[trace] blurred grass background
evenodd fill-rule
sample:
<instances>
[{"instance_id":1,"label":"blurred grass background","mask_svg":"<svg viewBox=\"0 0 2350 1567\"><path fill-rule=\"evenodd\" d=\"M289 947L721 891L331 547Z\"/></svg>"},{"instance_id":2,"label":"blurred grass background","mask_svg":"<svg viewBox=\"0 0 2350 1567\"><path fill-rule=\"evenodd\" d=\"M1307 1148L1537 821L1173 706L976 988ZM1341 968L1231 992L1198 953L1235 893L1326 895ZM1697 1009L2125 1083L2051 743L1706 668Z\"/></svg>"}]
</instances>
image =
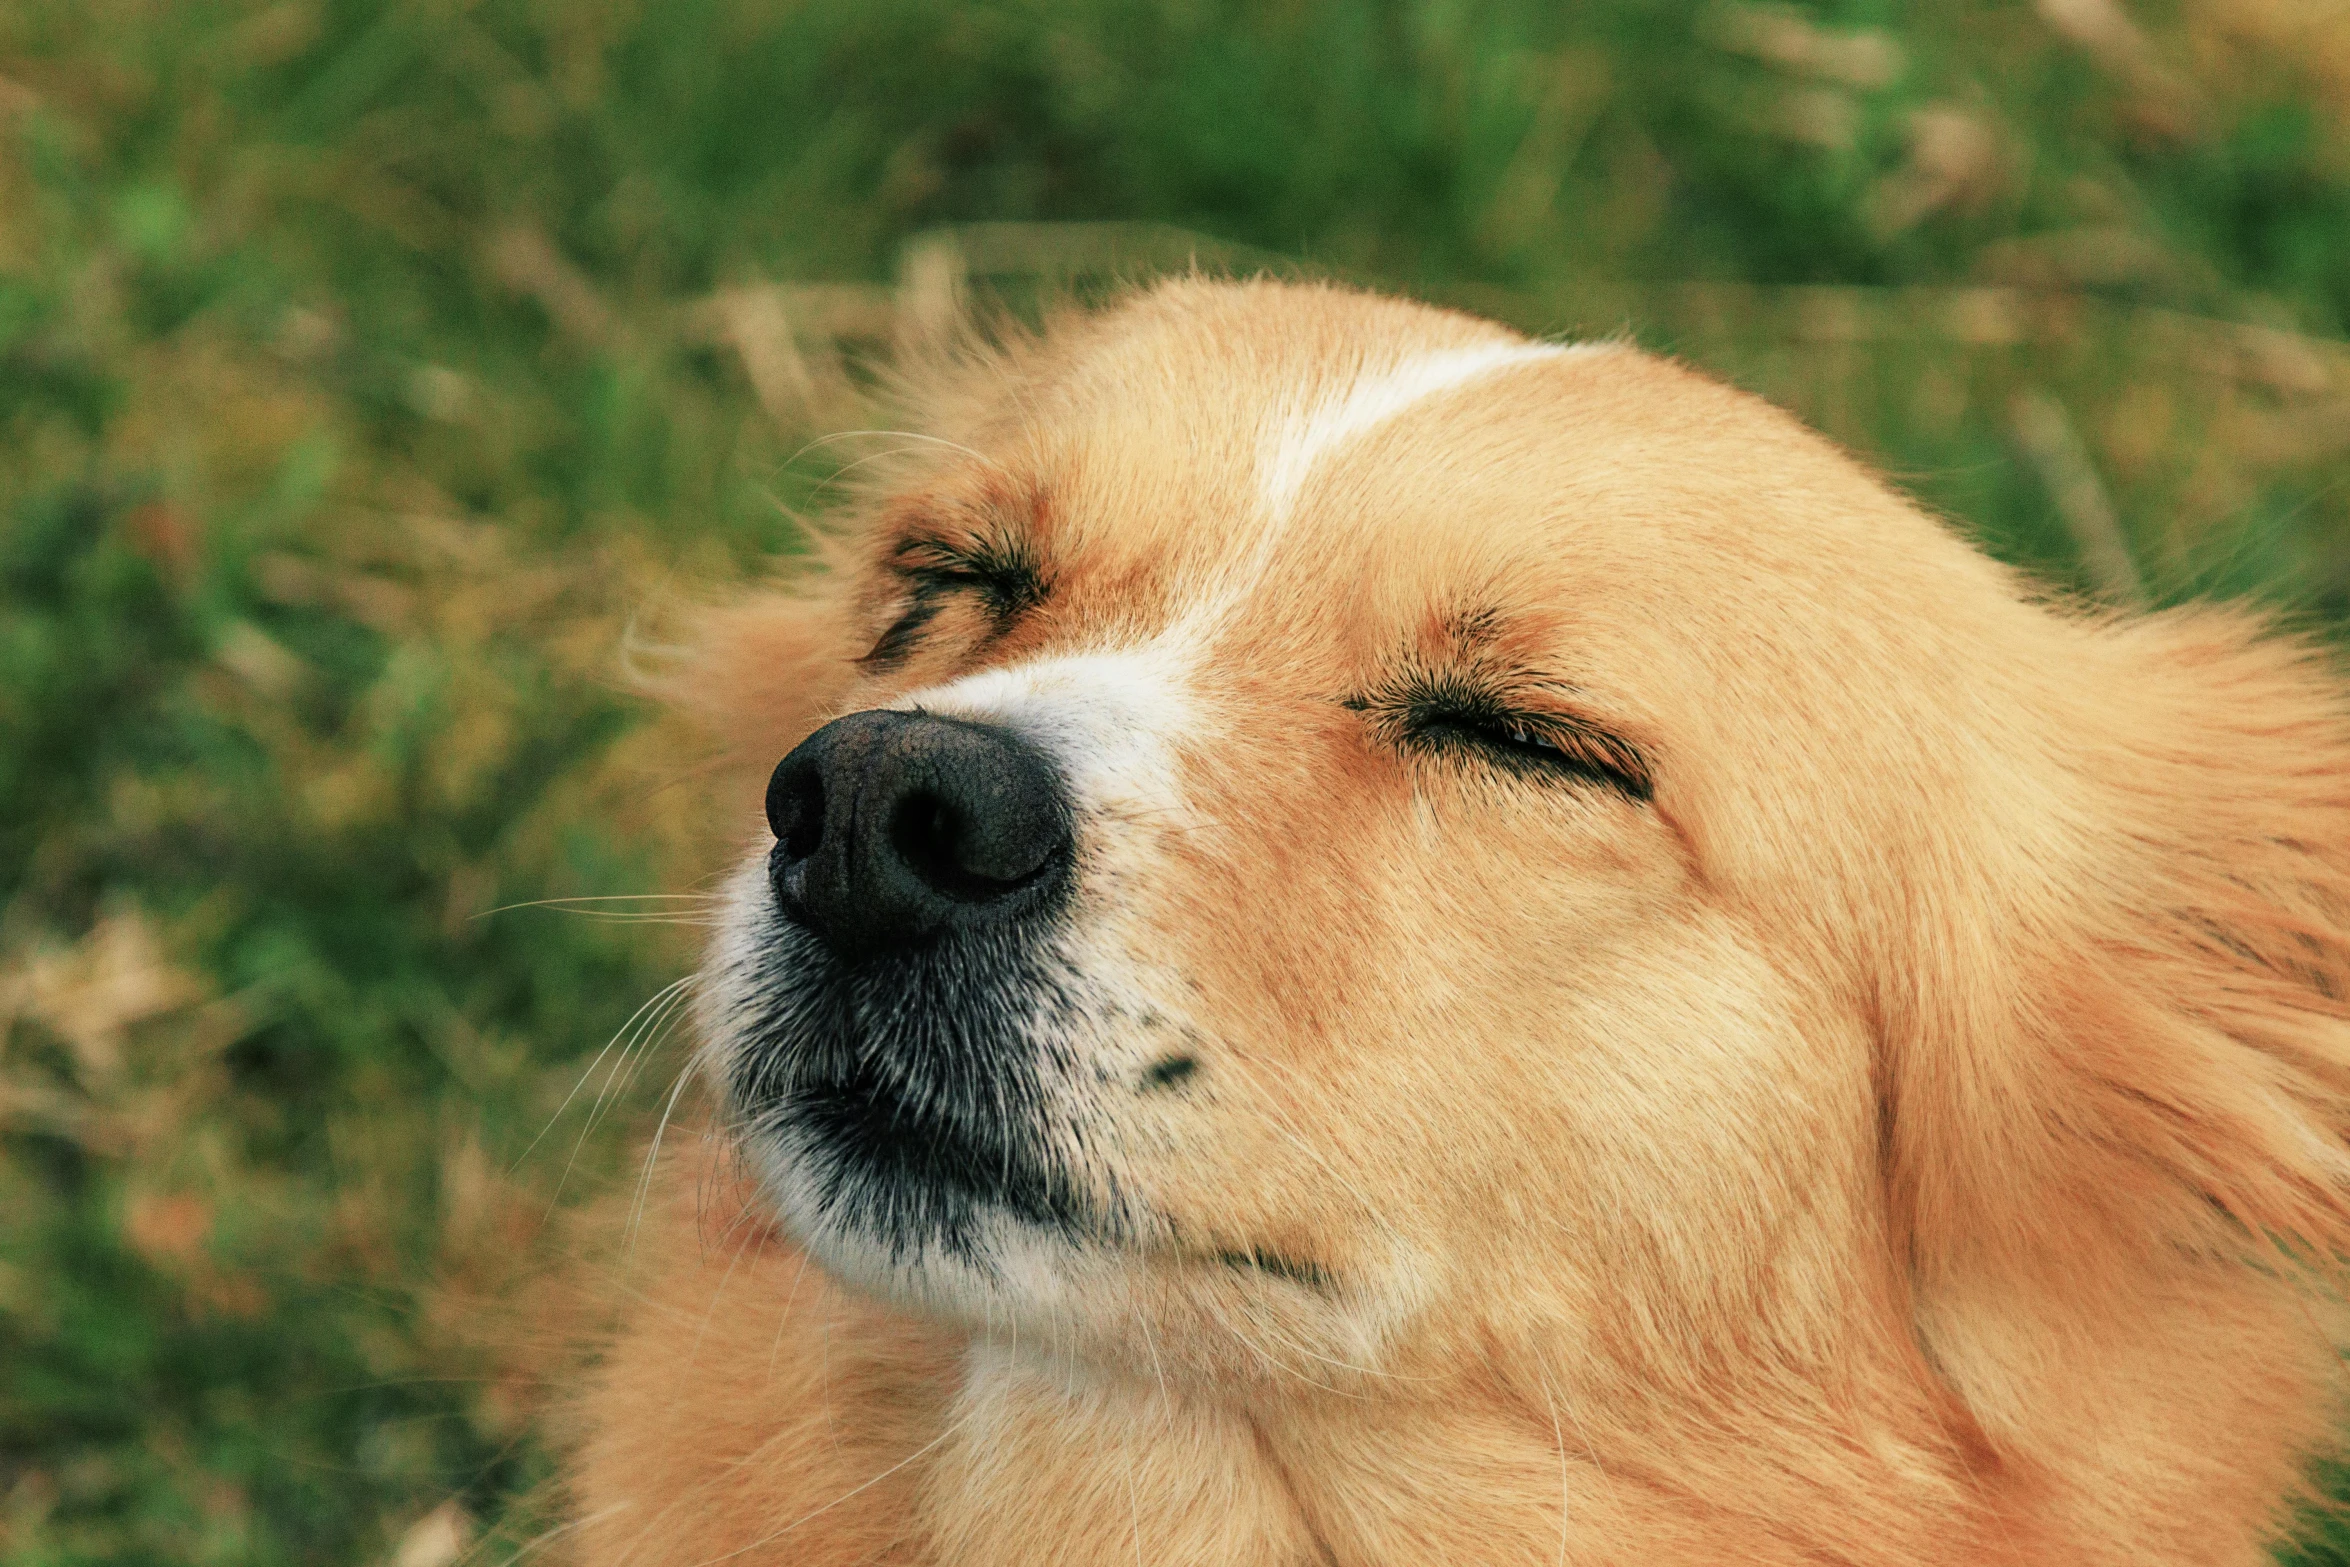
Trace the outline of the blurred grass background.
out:
<instances>
[{"instance_id":1,"label":"blurred grass background","mask_svg":"<svg viewBox=\"0 0 2350 1567\"><path fill-rule=\"evenodd\" d=\"M728 831L679 780L679 742L624 694L619 651L640 608L787 553L842 449L804 443L873 417L865 394L894 337L972 302L1090 293L1187 259L1343 276L1471 306L1540 332L1631 332L1793 406L2017 561L2108 597L2257 596L2330 636L2350 614L2350 20L2340 0L2041 0L2036 4L1106 0L10 0L0 7L0 1551L9 1562L503 1563L552 1525L546 1419L573 1308L547 1280L582 1207L613 1201L684 1048L638 1007L691 963L694 928L624 902L486 912L537 900L691 891ZM2350 1563L2340 1531L2312 1534L2303 1561Z\"/></svg>"}]
</instances>

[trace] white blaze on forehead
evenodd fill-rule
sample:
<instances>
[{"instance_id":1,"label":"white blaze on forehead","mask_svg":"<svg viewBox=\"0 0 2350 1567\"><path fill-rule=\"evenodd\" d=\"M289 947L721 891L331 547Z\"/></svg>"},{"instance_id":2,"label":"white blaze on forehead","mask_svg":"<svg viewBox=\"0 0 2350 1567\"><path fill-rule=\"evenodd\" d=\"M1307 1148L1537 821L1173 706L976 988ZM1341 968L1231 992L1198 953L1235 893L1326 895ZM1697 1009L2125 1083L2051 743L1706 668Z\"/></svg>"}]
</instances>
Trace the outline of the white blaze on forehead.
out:
<instances>
[{"instance_id":1,"label":"white blaze on forehead","mask_svg":"<svg viewBox=\"0 0 2350 1567\"><path fill-rule=\"evenodd\" d=\"M1267 521L1274 528L1287 521L1297 496L1314 466L1322 457L1403 413L1415 404L1506 367L1560 357L1576 350L1566 346L1506 340L1426 353L1401 362L1380 373L1359 378L1306 413L1281 419L1268 434L1259 473L1259 488Z\"/></svg>"},{"instance_id":2,"label":"white blaze on forehead","mask_svg":"<svg viewBox=\"0 0 2350 1567\"><path fill-rule=\"evenodd\" d=\"M1429 399L1505 369L1609 346L1546 344L1507 339L1414 355L1375 373L1360 375L1302 412L1292 408L1271 419L1261 439L1257 483L1261 509L1259 534L1247 557L1228 566L1168 633L1173 640L1197 645L1235 610L1265 574L1292 517L1297 498L1319 461Z\"/></svg>"}]
</instances>

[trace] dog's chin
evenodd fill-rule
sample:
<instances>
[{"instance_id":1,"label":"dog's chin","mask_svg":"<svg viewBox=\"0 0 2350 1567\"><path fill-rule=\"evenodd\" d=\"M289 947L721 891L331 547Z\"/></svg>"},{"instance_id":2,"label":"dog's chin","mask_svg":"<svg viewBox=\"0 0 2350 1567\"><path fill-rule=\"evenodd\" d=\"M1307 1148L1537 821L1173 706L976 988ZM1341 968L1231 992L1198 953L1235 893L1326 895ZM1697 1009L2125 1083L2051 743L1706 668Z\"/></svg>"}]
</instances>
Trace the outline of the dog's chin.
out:
<instances>
[{"instance_id":1,"label":"dog's chin","mask_svg":"<svg viewBox=\"0 0 2350 1567\"><path fill-rule=\"evenodd\" d=\"M751 1151L784 1232L839 1284L903 1310L963 1330L1037 1364L1074 1374L1122 1374L1201 1387L1352 1384L1363 1367L1372 1378L1392 1347L1390 1312L1336 1283L1317 1267L1261 1252L1192 1250L1129 1232L1115 1238L1032 1222L1001 1207L982 1205L969 1212L954 1245L907 1245L904 1233L826 1199L823 1167L769 1145ZM1270 1353L1239 1322L1277 1334L1286 1353Z\"/></svg>"},{"instance_id":2,"label":"dog's chin","mask_svg":"<svg viewBox=\"0 0 2350 1567\"><path fill-rule=\"evenodd\" d=\"M1075 1273L1097 1269L1117 1247L1123 1228L1086 1196L1028 1129L990 1128L977 1132L896 1101L867 1081L799 1086L746 1133L748 1151L786 1232L843 1283L928 1313L987 1323L1064 1313Z\"/></svg>"},{"instance_id":3,"label":"dog's chin","mask_svg":"<svg viewBox=\"0 0 2350 1567\"><path fill-rule=\"evenodd\" d=\"M773 1139L753 1139L746 1150L785 1233L828 1273L850 1288L922 1314L991 1330L1064 1322L1077 1303L1084 1274L1099 1271L1105 1248L1089 1244L1059 1225L1041 1225L993 1204L966 1201L957 1194L905 1191L894 1194L896 1207L873 1208L839 1202L825 1159L781 1146ZM952 1231L911 1232L888 1215L952 1203L955 1211Z\"/></svg>"}]
</instances>

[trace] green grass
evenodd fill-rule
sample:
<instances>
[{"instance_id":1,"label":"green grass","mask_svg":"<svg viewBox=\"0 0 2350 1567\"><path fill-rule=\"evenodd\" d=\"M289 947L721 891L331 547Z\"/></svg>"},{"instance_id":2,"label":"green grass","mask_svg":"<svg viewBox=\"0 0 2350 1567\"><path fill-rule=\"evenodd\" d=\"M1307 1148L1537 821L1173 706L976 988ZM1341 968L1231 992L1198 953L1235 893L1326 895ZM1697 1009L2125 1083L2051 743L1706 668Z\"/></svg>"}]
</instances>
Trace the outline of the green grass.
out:
<instances>
[{"instance_id":1,"label":"green grass","mask_svg":"<svg viewBox=\"0 0 2350 1567\"><path fill-rule=\"evenodd\" d=\"M0 1554L34 1563L436 1560L466 1531L497 1561L544 1522L549 1384L574 1307L545 1281L580 1229L563 1218L627 1188L632 1142L683 1056L676 1039L592 1062L642 1001L691 963L693 929L504 904L692 888L729 832L674 783L675 742L623 693L618 654L632 614L681 587L738 577L799 539L791 516L840 460L803 442L861 417L909 243L1016 306L1202 249L1419 291L1549 331L1630 331L1789 403L2016 559L2076 586L2116 585L2080 563L2103 494L2148 598L2251 594L2332 635L2350 605L2350 33L2315 0L2135 5L2140 34L2068 40L2028 5L1286 4L892 0L184 0L17 0L0 11L0 1507ZM2301 1560L2350 1563L2338 1531Z\"/></svg>"}]
</instances>

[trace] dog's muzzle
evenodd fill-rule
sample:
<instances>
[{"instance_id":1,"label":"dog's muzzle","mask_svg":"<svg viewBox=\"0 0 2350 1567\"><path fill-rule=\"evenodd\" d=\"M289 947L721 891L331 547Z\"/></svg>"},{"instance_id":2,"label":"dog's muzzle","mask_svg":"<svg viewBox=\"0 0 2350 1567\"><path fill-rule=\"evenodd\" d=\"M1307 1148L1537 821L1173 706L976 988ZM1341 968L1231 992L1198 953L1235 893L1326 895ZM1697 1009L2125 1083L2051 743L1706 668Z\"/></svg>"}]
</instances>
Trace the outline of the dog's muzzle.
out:
<instances>
[{"instance_id":1,"label":"dog's muzzle","mask_svg":"<svg viewBox=\"0 0 2350 1567\"><path fill-rule=\"evenodd\" d=\"M773 921L727 982L741 987L727 1082L747 1135L767 1153L810 1232L860 1236L902 1262L938 1248L979 1262L980 1232L993 1215L1071 1234L1101 1230L1103 1222L1054 1148L1068 1122L1056 1088L1072 1071L1062 1040L1074 1001L1060 944L1077 877L1075 814L1059 768L1039 747L1003 726L917 712L873 710L837 719L802 742L774 770L767 793Z\"/></svg>"}]
</instances>

